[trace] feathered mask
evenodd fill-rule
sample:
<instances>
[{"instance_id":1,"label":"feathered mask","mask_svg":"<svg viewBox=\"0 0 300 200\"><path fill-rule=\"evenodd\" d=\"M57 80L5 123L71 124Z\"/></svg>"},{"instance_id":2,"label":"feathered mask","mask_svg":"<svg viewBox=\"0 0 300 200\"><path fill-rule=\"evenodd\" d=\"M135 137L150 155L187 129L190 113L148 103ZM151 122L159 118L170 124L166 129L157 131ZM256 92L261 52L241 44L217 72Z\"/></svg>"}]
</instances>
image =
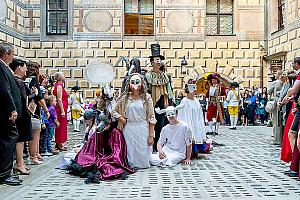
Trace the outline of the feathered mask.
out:
<instances>
[{"instance_id":1,"label":"feathered mask","mask_svg":"<svg viewBox=\"0 0 300 200\"><path fill-rule=\"evenodd\" d=\"M175 107L173 106L169 106L165 109L155 108L156 113L160 114L164 114L165 113L168 119L171 117L176 117L177 113L176 115L176 111L177 111L185 107L185 105L179 105Z\"/></svg>"}]
</instances>

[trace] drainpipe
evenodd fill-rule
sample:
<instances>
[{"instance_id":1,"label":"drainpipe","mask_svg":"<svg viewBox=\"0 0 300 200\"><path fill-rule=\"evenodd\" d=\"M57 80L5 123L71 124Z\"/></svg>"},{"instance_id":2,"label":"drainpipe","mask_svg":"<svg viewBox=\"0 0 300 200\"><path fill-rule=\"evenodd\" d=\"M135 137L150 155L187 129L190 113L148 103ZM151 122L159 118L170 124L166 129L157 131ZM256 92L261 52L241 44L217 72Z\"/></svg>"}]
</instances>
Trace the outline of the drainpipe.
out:
<instances>
[{"instance_id":1,"label":"drainpipe","mask_svg":"<svg viewBox=\"0 0 300 200\"><path fill-rule=\"evenodd\" d=\"M269 32L268 29L269 31L268 22L268 10L269 0L265 0L264 3L264 50L268 55L268 35L269 37L268 32Z\"/></svg>"},{"instance_id":2,"label":"drainpipe","mask_svg":"<svg viewBox=\"0 0 300 200\"><path fill-rule=\"evenodd\" d=\"M268 10L269 0L264 0L264 46L262 50L263 50L265 55L261 55L260 58L260 83L261 89L264 85L264 57L267 53L268 55L268 35L269 37L268 29L269 31L268 22Z\"/></svg>"}]
</instances>

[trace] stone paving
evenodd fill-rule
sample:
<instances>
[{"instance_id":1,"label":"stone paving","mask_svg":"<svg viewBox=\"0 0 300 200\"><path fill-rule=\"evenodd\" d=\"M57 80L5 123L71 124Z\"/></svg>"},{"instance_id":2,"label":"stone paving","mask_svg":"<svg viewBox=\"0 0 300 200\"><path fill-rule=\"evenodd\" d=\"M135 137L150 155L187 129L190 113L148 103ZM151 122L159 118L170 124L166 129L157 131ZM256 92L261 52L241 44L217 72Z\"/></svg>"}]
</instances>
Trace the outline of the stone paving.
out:
<instances>
[{"instance_id":1,"label":"stone paving","mask_svg":"<svg viewBox=\"0 0 300 200\"><path fill-rule=\"evenodd\" d=\"M59 162L60 156L54 157L45 161L43 165L32 167L32 174L28 177L24 177L24 186L18 187L0 186L0 198L10 200L31 199L68 200L79 199L83 200L104 199L222 199L226 200L237 199L251 199L271 200L300 199L300 182L295 178L286 177L282 172L286 170L287 166L279 160L280 147L272 144L271 134L272 128L262 127L238 127L238 130L234 131L229 130L228 127L221 127L221 134L217 136L209 136L216 141L226 145L219 147L214 147L213 152L207 155L202 155L190 166L178 165L173 168L162 168L152 167L146 170L141 170L132 175L126 180L109 181L98 184L84 184L82 179L69 175L66 171L62 171L54 169L55 165ZM72 143L76 143L84 136L77 133L71 133Z\"/></svg>"}]
</instances>

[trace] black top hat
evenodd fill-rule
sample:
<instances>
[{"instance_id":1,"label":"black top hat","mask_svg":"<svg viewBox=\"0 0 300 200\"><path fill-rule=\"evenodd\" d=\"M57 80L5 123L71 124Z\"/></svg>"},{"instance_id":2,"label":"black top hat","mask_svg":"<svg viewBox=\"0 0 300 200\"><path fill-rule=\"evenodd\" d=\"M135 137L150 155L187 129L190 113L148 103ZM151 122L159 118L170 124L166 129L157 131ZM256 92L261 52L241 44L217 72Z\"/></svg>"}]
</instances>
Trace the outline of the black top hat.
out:
<instances>
[{"instance_id":1,"label":"black top hat","mask_svg":"<svg viewBox=\"0 0 300 200\"><path fill-rule=\"evenodd\" d=\"M151 52L152 56L149 56L149 58L158 57L160 57L161 60L163 60L166 58L164 56L160 55L160 45L158 44L151 44Z\"/></svg>"}]
</instances>

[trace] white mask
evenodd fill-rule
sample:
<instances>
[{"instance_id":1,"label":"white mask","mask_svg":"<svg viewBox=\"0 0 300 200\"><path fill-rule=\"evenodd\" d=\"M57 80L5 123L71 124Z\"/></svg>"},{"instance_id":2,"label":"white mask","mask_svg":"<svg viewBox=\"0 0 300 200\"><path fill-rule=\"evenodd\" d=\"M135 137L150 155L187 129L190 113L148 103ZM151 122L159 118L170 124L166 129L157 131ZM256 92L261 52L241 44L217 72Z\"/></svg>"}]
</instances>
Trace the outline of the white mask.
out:
<instances>
[{"instance_id":1,"label":"white mask","mask_svg":"<svg viewBox=\"0 0 300 200\"><path fill-rule=\"evenodd\" d=\"M177 115L176 111L185 107L185 105L181 104L180 105L175 107L175 109L173 106L169 106L165 109L160 110L159 108L155 108L156 113L161 114L165 113L165 114L167 117L169 121L171 117L175 117L175 119Z\"/></svg>"},{"instance_id":2,"label":"white mask","mask_svg":"<svg viewBox=\"0 0 300 200\"><path fill-rule=\"evenodd\" d=\"M136 90L134 91L140 90L142 85L142 81L139 75L133 75L130 80L130 86L131 90Z\"/></svg>"},{"instance_id":3,"label":"white mask","mask_svg":"<svg viewBox=\"0 0 300 200\"><path fill-rule=\"evenodd\" d=\"M194 93L197 89L197 85L195 84L187 84L189 93Z\"/></svg>"},{"instance_id":4,"label":"white mask","mask_svg":"<svg viewBox=\"0 0 300 200\"><path fill-rule=\"evenodd\" d=\"M162 64L162 60L158 57L155 57L154 59L154 63L161 64Z\"/></svg>"},{"instance_id":5,"label":"white mask","mask_svg":"<svg viewBox=\"0 0 300 200\"><path fill-rule=\"evenodd\" d=\"M171 117L175 117L175 119L177 115L176 112L175 108L172 106L168 106L166 109L166 115L169 121Z\"/></svg>"},{"instance_id":6,"label":"white mask","mask_svg":"<svg viewBox=\"0 0 300 200\"><path fill-rule=\"evenodd\" d=\"M108 85L107 85L103 87L103 91L104 95L108 97L108 98L112 98L114 95L114 88Z\"/></svg>"}]
</instances>

